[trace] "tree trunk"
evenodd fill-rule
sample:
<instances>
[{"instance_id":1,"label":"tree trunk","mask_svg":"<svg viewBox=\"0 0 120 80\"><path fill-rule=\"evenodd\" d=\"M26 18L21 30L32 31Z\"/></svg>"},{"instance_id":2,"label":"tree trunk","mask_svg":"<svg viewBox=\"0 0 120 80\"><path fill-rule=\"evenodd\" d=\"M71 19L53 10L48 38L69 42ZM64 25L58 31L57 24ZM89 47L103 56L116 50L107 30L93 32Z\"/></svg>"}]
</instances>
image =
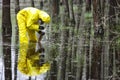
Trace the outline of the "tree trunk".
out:
<instances>
[{"instance_id":1,"label":"tree trunk","mask_svg":"<svg viewBox=\"0 0 120 80\"><path fill-rule=\"evenodd\" d=\"M91 11L91 4L92 0L86 0L86 9L87 11Z\"/></svg>"},{"instance_id":2,"label":"tree trunk","mask_svg":"<svg viewBox=\"0 0 120 80\"><path fill-rule=\"evenodd\" d=\"M85 45L86 60L86 73L85 71L86 76L86 80L89 80L90 79L91 65L91 50L90 50L92 46L91 44L92 44L91 40L92 42L91 38L93 38L92 34L93 35L91 31L92 31L92 22L93 24L92 19L93 21L92 16L92 12L91 8L92 4L91 6L91 0L86 0L86 13L84 13L88 15L85 16L85 25L86 23L85 28L85 33L86 31L85 39L85 43L86 47Z\"/></svg>"},{"instance_id":3,"label":"tree trunk","mask_svg":"<svg viewBox=\"0 0 120 80\"><path fill-rule=\"evenodd\" d=\"M17 14L20 9L19 0L15 1L15 13Z\"/></svg>"},{"instance_id":4,"label":"tree trunk","mask_svg":"<svg viewBox=\"0 0 120 80\"><path fill-rule=\"evenodd\" d=\"M3 45L3 49L4 63L5 69L4 67L5 80L12 80L12 76L11 61L11 43L12 29L11 21L10 14L10 0L3 0L2 15L2 33Z\"/></svg>"},{"instance_id":5,"label":"tree trunk","mask_svg":"<svg viewBox=\"0 0 120 80\"><path fill-rule=\"evenodd\" d=\"M59 68L58 72L58 76L57 80L65 80L65 77L66 73L65 75L66 71L65 73L66 69L66 61L68 50L67 51L68 47L68 38L69 32L67 28L69 20L69 13L68 0L64 0L63 7L64 5L63 10L62 20L62 24L61 27L62 25L61 39L60 53L59 63L58 68L59 66L58 70Z\"/></svg>"},{"instance_id":6,"label":"tree trunk","mask_svg":"<svg viewBox=\"0 0 120 80\"><path fill-rule=\"evenodd\" d=\"M75 24L75 20L73 8L73 0L70 0L68 1L69 5L69 11L70 23L73 28Z\"/></svg>"},{"instance_id":7,"label":"tree trunk","mask_svg":"<svg viewBox=\"0 0 120 80\"><path fill-rule=\"evenodd\" d=\"M15 58L14 71L14 80L17 80L17 67L18 55L18 48L19 47L15 48ZM16 32L15 30L16 35L15 40L15 44L16 44L20 43L18 42L19 40L19 38L18 35L19 37L18 30L17 20L16 23L17 26L15 26L16 30L15 28ZM19 0L15 0L15 14L17 14L20 9L19 2Z\"/></svg>"},{"instance_id":8,"label":"tree trunk","mask_svg":"<svg viewBox=\"0 0 120 80\"><path fill-rule=\"evenodd\" d=\"M58 43L60 38L58 37L60 36L59 33L59 26L60 28L59 23L60 23L59 16L59 0L49 0L50 9L51 13L51 24L49 28L50 29L50 33L49 38L50 36L49 41L50 39L50 44L48 44L52 47L49 47L49 52L50 60L52 61L51 64L51 68L49 74L48 80L57 80L57 74L58 70L57 61L55 60L56 56L57 55L59 51L57 50L59 49L57 43Z\"/></svg>"},{"instance_id":9,"label":"tree trunk","mask_svg":"<svg viewBox=\"0 0 120 80\"><path fill-rule=\"evenodd\" d=\"M75 27L74 28L75 24L75 21L73 7L73 0L70 0L68 1L69 5L68 3L69 7L69 16L70 20L69 25L69 30L68 43L68 50L66 64L66 80L73 80L74 79L72 75L72 68L71 70L72 66L72 62L71 64L72 60L72 52L73 48L72 50L73 46L72 44L74 37L73 39L73 35ZM75 54L74 52L73 54Z\"/></svg>"},{"instance_id":10,"label":"tree trunk","mask_svg":"<svg viewBox=\"0 0 120 80\"><path fill-rule=\"evenodd\" d=\"M81 16L80 14L78 14L78 18L80 18L80 21L78 25L79 25L78 28L78 34L77 47L77 55L76 53L77 57L76 55L77 61L77 67L76 76L76 80L85 80L86 77L84 76L87 75L83 73L85 73L85 70L84 70L86 66L85 67L86 63L85 61L86 57L84 49L84 45L83 47L84 43L85 36L84 38L85 24L85 17L84 16L86 9L84 6L85 2L84 0L80 0L79 4L78 5L80 5L81 3L81 9L80 11L79 6L78 7L78 13L80 13L81 10ZM78 20L79 22L79 19Z\"/></svg>"},{"instance_id":11,"label":"tree trunk","mask_svg":"<svg viewBox=\"0 0 120 80\"><path fill-rule=\"evenodd\" d=\"M105 42L103 42L103 51L101 55L101 78L102 80L106 80L107 79L106 76L110 76L107 74L109 73L108 68L109 70L109 63L110 65L109 60L109 50L110 46L109 41L109 28L108 24L109 26L107 18L105 18L103 20L104 31L105 29L104 33L105 31L104 36L105 36L104 39ZM101 9L104 10L104 14L103 12L104 16L105 17L106 17L107 14L108 16L109 11L109 7L106 7L109 5L108 1L102 0L101 0L101 4L102 4L105 6Z\"/></svg>"},{"instance_id":12,"label":"tree trunk","mask_svg":"<svg viewBox=\"0 0 120 80\"><path fill-rule=\"evenodd\" d=\"M66 64L67 50L67 44L68 38L67 40L68 32L67 30L62 30L61 37L61 43L60 56L59 66L57 67L59 67L58 70L59 68L58 73L58 79L56 80L65 80L65 74L66 68Z\"/></svg>"},{"instance_id":13,"label":"tree trunk","mask_svg":"<svg viewBox=\"0 0 120 80\"><path fill-rule=\"evenodd\" d=\"M118 65L120 61L118 59L117 61L118 54L117 56L118 51L117 50L118 46L120 46L119 44L119 40L120 36L119 37L120 32L119 34L119 30L118 26L120 25L119 23L120 13L119 15L120 10L119 6L120 2L119 0L113 0L115 1L111 0L109 2L110 6L109 7L109 18L110 16L109 20L110 30L109 28L110 32L109 37L111 42L110 46L109 61L111 64L109 64L109 76L111 76L111 79L115 80L119 79L120 72L119 71L120 67L118 67Z\"/></svg>"},{"instance_id":14,"label":"tree trunk","mask_svg":"<svg viewBox=\"0 0 120 80\"><path fill-rule=\"evenodd\" d=\"M102 7L104 7L102 3L101 5L101 0L94 0L93 3L93 14L94 28L94 39L93 43L92 56L91 72L91 79L95 79L100 80L101 78L101 56L103 49L102 50L103 46L101 45L103 45L102 40L103 42L104 35L104 31L103 26L104 28L102 21L103 21L102 18L104 14L103 15L104 8Z\"/></svg>"},{"instance_id":15,"label":"tree trunk","mask_svg":"<svg viewBox=\"0 0 120 80\"><path fill-rule=\"evenodd\" d=\"M35 7L34 0L31 0L31 6L34 7Z\"/></svg>"},{"instance_id":16,"label":"tree trunk","mask_svg":"<svg viewBox=\"0 0 120 80\"><path fill-rule=\"evenodd\" d=\"M43 9L44 4L43 6L44 3L43 0L40 0L40 9Z\"/></svg>"}]
</instances>

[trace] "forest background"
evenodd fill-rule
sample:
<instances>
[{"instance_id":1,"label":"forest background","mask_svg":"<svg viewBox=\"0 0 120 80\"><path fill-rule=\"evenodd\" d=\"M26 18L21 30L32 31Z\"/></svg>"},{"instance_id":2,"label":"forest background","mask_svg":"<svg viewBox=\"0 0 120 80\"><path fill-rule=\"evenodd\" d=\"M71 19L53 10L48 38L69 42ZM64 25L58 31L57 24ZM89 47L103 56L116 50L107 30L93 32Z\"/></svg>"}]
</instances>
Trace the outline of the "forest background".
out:
<instances>
[{"instance_id":1,"label":"forest background","mask_svg":"<svg viewBox=\"0 0 120 80\"><path fill-rule=\"evenodd\" d=\"M48 27L46 32L46 36L43 41L45 46L45 51L47 58L51 63L51 68L47 73L45 79L46 80L120 80L120 0L4 0L0 0L0 24L1 22L0 31L0 49L2 65L1 80L17 80L18 75L17 72L17 67L18 45L19 47L18 40L18 30L16 22L16 15L19 10L25 7L31 6L47 11L50 15L52 20ZM27 78L30 80L32 80L32 76ZM13 60L13 54L12 56L14 50L14 54L15 58ZM11 66L14 61L14 67ZM36 76L33 80L37 80ZM13 74L12 69L14 69L14 73Z\"/></svg>"}]
</instances>

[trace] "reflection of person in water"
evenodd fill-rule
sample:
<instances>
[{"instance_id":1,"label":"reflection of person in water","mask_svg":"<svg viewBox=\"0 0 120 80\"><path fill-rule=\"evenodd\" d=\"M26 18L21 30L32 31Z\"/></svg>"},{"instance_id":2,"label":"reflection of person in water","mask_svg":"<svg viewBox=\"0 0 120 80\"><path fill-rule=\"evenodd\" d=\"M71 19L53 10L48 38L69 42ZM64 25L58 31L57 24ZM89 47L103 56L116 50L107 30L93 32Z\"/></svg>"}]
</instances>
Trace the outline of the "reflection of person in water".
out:
<instances>
[{"instance_id":1,"label":"reflection of person in water","mask_svg":"<svg viewBox=\"0 0 120 80\"><path fill-rule=\"evenodd\" d=\"M44 55L42 53L44 49L45 48L38 48L40 49L36 50L36 43L31 42L30 41L28 45L26 44L23 45L21 49L22 50L19 54L18 63L18 70L23 73L27 75L32 76L38 75L46 72L50 69L50 64L47 62L45 62L44 57ZM23 50L26 50L26 52L25 54ZM27 51L26 49L27 47Z\"/></svg>"}]
</instances>

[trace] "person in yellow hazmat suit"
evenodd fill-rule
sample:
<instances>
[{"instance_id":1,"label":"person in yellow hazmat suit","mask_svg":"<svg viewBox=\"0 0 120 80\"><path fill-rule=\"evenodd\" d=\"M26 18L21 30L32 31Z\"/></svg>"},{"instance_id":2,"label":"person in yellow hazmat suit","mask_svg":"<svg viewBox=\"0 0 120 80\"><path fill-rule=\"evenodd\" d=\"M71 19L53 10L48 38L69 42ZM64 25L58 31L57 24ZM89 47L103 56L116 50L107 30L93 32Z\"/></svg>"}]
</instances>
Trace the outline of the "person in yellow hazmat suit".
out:
<instances>
[{"instance_id":1,"label":"person in yellow hazmat suit","mask_svg":"<svg viewBox=\"0 0 120 80\"><path fill-rule=\"evenodd\" d=\"M28 54L34 54L32 55L36 54L38 55L35 51L35 45L36 47L35 43L39 40L38 39L36 35L36 31L37 32L41 35L39 36L42 37L45 33L41 31L44 29L44 26L41 26L41 24L46 23L46 24L50 22L50 17L45 11L37 9L37 8L32 7L28 7L26 8L25 8L21 10L17 13L17 20L19 32L19 46L20 44L19 49L18 64L18 70L23 73L31 76L35 73L36 74L40 73L39 74L46 72L48 70L49 70L50 65L47 63L43 64L45 65L39 66L37 64L37 68L33 65L31 64L34 64L35 59L36 61L35 57L36 58L38 59L39 58L34 56L33 58L31 55L31 58L28 58ZM33 46L33 47L31 50L30 47L31 42L35 44L31 46ZM38 72L33 71L35 70L38 71ZM39 38L41 39L43 38ZM34 70L32 70L33 68Z\"/></svg>"},{"instance_id":2,"label":"person in yellow hazmat suit","mask_svg":"<svg viewBox=\"0 0 120 80\"><path fill-rule=\"evenodd\" d=\"M38 41L37 40L37 38L35 34L35 32L36 30L39 34L44 35L44 34L41 30L45 28L42 26L40 26L39 21L42 23L40 24L45 23L49 23L50 21L50 17L46 12L33 7L28 7L26 8L25 8L19 11L17 15L17 21L19 29L19 34L20 42L28 42L28 40L34 42Z\"/></svg>"}]
</instances>

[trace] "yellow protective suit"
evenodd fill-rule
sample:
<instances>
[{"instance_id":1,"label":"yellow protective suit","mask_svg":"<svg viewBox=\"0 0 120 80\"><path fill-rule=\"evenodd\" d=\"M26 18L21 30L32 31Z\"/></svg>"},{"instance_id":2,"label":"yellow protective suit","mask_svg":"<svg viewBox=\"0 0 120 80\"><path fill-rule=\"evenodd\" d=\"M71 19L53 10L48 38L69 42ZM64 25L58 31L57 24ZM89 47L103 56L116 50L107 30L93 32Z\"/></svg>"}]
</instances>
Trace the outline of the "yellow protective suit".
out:
<instances>
[{"instance_id":1,"label":"yellow protective suit","mask_svg":"<svg viewBox=\"0 0 120 80\"><path fill-rule=\"evenodd\" d=\"M39 22L40 18L44 23L49 23L50 21L50 16L45 12L36 8L30 7L26 7L28 8L25 8L19 11L17 15L17 20L19 29L19 33L20 43L22 42L26 42L24 43L28 42L28 40L35 42L37 41L36 34L35 36L35 31L39 31Z\"/></svg>"},{"instance_id":2,"label":"yellow protective suit","mask_svg":"<svg viewBox=\"0 0 120 80\"><path fill-rule=\"evenodd\" d=\"M35 50L35 44L31 46L33 46L33 47L32 51L29 47L29 42L37 42L37 38L35 33L36 31L40 31L39 28L39 22L40 18L44 23L49 23L50 21L50 16L45 12L41 10L31 7L26 7L28 8L25 8L19 11L17 15L17 20L19 32L19 44L20 42L19 46L20 44L19 51L18 67L18 70L25 74L29 75L33 75L34 73L34 75L42 73L47 71L49 68L50 67L48 63L44 64L41 68L40 66L35 67L31 65L34 64L34 59L38 58L37 56L32 58L35 58L33 59L29 58L29 59L27 58L28 54L28 53L35 54L37 53L33 50ZM35 70L37 71L34 71Z\"/></svg>"},{"instance_id":3,"label":"yellow protective suit","mask_svg":"<svg viewBox=\"0 0 120 80\"><path fill-rule=\"evenodd\" d=\"M40 62L41 57L40 56L41 52L40 54L37 50L36 52L36 43L30 42L28 43L30 44L25 44L21 46L20 53L18 59L18 70L22 73L29 76L36 76L46 72L50 69L50 65L47 61L41 65ZM23 52L27 51L26 52L26 53Z\"/></svg>"}]
</instances>

